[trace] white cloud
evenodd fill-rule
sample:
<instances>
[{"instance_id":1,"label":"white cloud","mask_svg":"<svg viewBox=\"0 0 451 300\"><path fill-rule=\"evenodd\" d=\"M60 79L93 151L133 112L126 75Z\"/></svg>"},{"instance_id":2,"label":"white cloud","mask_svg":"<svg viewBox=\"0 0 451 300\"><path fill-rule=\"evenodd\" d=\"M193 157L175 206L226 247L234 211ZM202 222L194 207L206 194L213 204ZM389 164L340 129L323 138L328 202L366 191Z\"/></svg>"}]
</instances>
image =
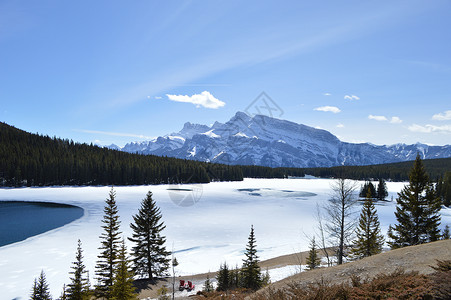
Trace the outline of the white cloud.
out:
<instances>
[{"instance_id":1,"label":"white cloud","mask_svg":"<svg viewBox=\"0 0 451 300\"><path fill-rule=\"evenodd\" d=\"M384 116L380 116L370 115L369 114L368 119L372 120L381 121L388 121L388 119Z\"/></svg>"},{"instance_id":2,"label":"white cloud","mask_svg":"<svg viewBox=\"0 0 451 300\"><path fill-rule=\"evenodd\" d=\"M162 97L160 96L155 96L155 99L160 100L158 99L162 99Z\"/></svg>"},{"instance_id":3,"label":"white cloud","mask_svg":"<svg viewBox=\"0 0 451 300\"><path fill-rule=\"evenodd\" d=\"M398 124L402 123L402 121L399 117L395 116L393 116L390 121L390 123L394 124Z\"/></svg>"},{"instance_id":4,"label":"white cloud","mask_svg":"<svg viewBox=\"0 0 451 300\"><path fill-rule=\"evenodd\" d=\"M360 98L358 96L354 95L345 95L344 98L346 100L352 100L350 101L355 100L360 100Z\"/></svg>"},{"instance_id":5,"label":"white cloud","mask_svg":"<svg viewBox=\"0 0 451 300\"><path fill-rule=\"evenodd\" d=\"M318 107L313 110L319 111L328 112L338 113L342 111L337 107L331 106L321 106L323 107Z\"/></svg>"},{"instance_id":6,"label":"white cloud","mask_svg":"<svg viewBox=\"0 0 451 300\"><path fill-rule=\"evenodd\" d=\"M329 93L325 93L322 95L327 96L331 96L331 94Z\"/></svg>"},{"instance_id":7,"label":"white cloud","mask_svg":"<svg viewBox=\"0 0 451 300\"><path fill-rule=\"evenodd\" d=\"M344 128L345 126L341 123L340 123L335 126L338 128Z\"/></svg>"},{"instance_id":8,"label":"white cloud","mask_svg":"<svg viewBox=\"0 0 451 300\"><path fill-rule=\"evenodd\" d=\"M432 118L433 120L442 121L447 120L451 120L451 110L447 110L447 111L433 115Z\"/></svg>"},{"instance_id":9,"label":"white cloud","mask_svg":"<svg viewBox=\"0 0 451 300\"><path fill-rule=\"evenodd\" d=\"M210 92L206 91L205 91L200 94L195 94L191 96L185 95L173 95L167 94L168 99L172 101L181 102L191 103L197 106L198 107L202 106L206 108L209 108L216 109L225 105L225 102L222 101L214 97Z\"/></svg>"},{"instance_id":10,"label":"white cloud","mask_svg":"<svg viewBox=\"0 0 451 300\"><path fill-rule=\"evenodd\" d=\"M427 133L431 133L435 132L440 133L451 133L451 125L447 125L437 126L428 124L424 126L414 124L410 126L409 125L408 129L413 132Z\"/></svg>"}]
</instances>

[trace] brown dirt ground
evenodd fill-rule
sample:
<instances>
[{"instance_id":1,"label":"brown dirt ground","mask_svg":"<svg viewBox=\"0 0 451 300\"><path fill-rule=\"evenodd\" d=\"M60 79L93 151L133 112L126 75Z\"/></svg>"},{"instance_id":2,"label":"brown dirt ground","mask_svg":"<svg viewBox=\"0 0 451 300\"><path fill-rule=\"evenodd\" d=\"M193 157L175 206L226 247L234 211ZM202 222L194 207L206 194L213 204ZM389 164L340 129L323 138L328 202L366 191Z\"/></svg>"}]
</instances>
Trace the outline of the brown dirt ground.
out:
<instances>
[{"instance_id":1,"label":"brown dirt ground","mask_svg":"<svg viewBox=\"0 0 451 300\"><path fill-rule=\"evenodd\" d=\"M429 266L435 266L437 259L442 260L451 259L451 240L444 240L426 244L402 248L389 251L363 259L341 265L328 268L322 268L297 274L282 280L271 285L272 288L278 289L282 289L292 282L302 283L306 285L313 283L322 278L327 282L337 284L350 281L350 275L356 275L362 278L373 278L376 274L391 272L398 268L402 268L406 271L417 271L423 274L428 274L435 271Z\"/></svg>"},{"instance_id":2,"label":"brown dirt ground","mask_svg":"<svg viewBox=\"0 0 451 300\"><path fill-rule=\"evenodd\" d=\"M380 273L390 272L401 266L405 271L417 271L424 274L430 273L434 271L430 266L436 264L436 259L442 260L451 259L451 240L444 240L426 244L388 251L371 257L337 266L326 268L322 268L300 273L271 284L271 288L282 289L292 282L301 282L306 285L315 282L320 279L333 283L341 283L349 281L350 275L357 275L363 278L371 278ZM289 265L299 265L300 259L304 265L307 252L302 252L281 256L260 262L261 269L282 267ZM158 289L164 285L171 286L172 278L158 280L157 282L139 281L138 286L140 290L139 298L141 299L149 297L156 298ZM176 277L176 285L180 279L191 280L196 283L203 283L207 277L207 273L188 276ZM216 272L208 272L209 278L215 278Z\"/></svg>"}]
</instances>

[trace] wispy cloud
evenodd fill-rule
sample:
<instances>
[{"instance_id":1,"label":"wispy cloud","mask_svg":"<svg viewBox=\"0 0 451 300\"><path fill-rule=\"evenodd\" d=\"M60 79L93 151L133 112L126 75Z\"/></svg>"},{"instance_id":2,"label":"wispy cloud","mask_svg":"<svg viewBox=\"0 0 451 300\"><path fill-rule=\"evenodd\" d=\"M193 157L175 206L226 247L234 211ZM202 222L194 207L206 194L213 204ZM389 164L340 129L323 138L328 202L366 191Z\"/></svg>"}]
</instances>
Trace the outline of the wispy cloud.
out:
<instances>
[{"instance_id":1,"label":"wispy cloud","mask_svg":"<svg viewBox=\"0 0 451 300\"><path fill-rule=\"evenodd\" d=\"M332 106L321 106L323 107L318 107L313 110L318 111L328 112L337 113L341 112L341 111L338 107Z\"/></svg>"},{"instance_id":2,"label":"wispy cloud","mask_svg":"<svg viewBox=\"0 0 451 300\"><path fill-rule=\"evenodd\" d=\"M90 130L78 129L74 129L74 131L79 132L93 134L107 135L111 136L128 137L132 137L142 139L153 139L154 137L147 136L138 134L127 133L111 132L106 131Z\"/></svg>"},{"instance_id":3,"label":"wispy cloud","mask_svg":"<svg viewBox=\"0 0 451 300\"><path fill-rule=\"evenodd\" d=\"M353 101L356 100L360 100L360 97L359 97L355 95L345 95L344 98L345 100L349 100Z\"/></svg>"},{"instance_id":4,"label":"wispy cloud","mask_svg":"<svg viewBox=\"0 0 451 300\"><path fill-rule=\"evenodd\" d=\"M381 116L373 115L370 114L368 117L368 119L372 120L381 121L388 121L388 120L385 116Z\"/></svg>"},{"instance_id":5,"label":"wispy cloud","mask_svg":"<svg viewBox=\"0 0 451 300\"><path fill-rule=\"evenodd\" d=\"M440 121L451 120L451 110L447 110L447 111L433 115L432 118L434 120Z\"/></svg>"},{"instance_id":6,"label":"wispy cloud","mask_svg":"<svg viewBox=\"0 0 451 300\"><path fill-rule=\"evenodd\" d=\"M340 123L335 126L338 128L344 128L345 126L341 123Z\"/></svg>"},{"instance_id":7,"label":"wispy cloud","mask_svg":"<svg viewBox=\"0 0 451 300\"><path fill-rule=\"evenodd\" d=\"M390 121L390 123L397 124L403 123L402 122L402 121L399 117L395 116L393 116Z\"/></svg>"},{"instance_id":8,"label":"wispy cloud","mask_svg":"<svg viewBox=\"0 0 451 300\"><path fill-rule=\"evenodd\" d=\"M324 96L331 96L333 94L329 93L325 92L327 93L323 93Z\"/></svg>"},{"instance_id":9,"label":"wispy cloud","mask_svg":"<svg viewBox=\"0 0 451 300\"><path fill-rule=\"evenodd\" d=\"M428 124L423 126L416 124L414 124L410 126L409 125L408 129L413 132L426 133L451 133L451 125L447 125L437 126Z\"/></svg>"},{"instance_id":10,"label":"wispy cloud","mask_svg":"<svg viewBox=\"0 0 451 300\"><path fill-rule=\"evenodd\" d=\"M198 107L202 106L206 108L216 109L225 105L225 102L222 101L214 97L210 92L206 91L205 91L200 94L195 94L191 96L185 95L173 95L167 94L168 99L172 101L180 102L191 103L197 106Z\"/></svg>"},{"instance_id":11,"label":"wispy cloud","mask_svg":"<svg viewBox=\"0 0 451 300\"><path fill-rule=\"evenodd\" d=\"M398 124L402 123L402 121L399 117L395 116L391 117L390 121L386 116L379 115L381 116L379 116L370 114L368 117L368 119L373 120L384 122L388 122L387 121L393 124Z\"/></svg>"}]
</instances>

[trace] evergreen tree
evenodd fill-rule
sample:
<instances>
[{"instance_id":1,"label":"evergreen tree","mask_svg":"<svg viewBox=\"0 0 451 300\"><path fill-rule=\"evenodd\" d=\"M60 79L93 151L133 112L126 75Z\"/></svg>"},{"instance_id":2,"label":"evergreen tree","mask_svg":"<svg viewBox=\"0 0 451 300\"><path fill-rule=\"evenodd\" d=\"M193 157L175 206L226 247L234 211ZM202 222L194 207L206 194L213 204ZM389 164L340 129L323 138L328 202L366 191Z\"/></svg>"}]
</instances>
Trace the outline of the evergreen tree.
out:
<instances>
[{"instance_id":1,"label":"evergreen tree","mask_svg":"<svg viewBox=\"0 0 451 300\"><path fill-rule=\"evenodd\" d=\"M151 280L154 276L161 276L169 267L169 258L170 252L166 250L165 244L166 240L164 236L161 235L162 230L166 227L161 219L162 215L154 200L152 198L152 192L149 191L142 203L137 215L133 216L134 223L130 224L130 226L133 231L132 237L128 239L136 244L132 249L134 268L135 273Z\"/></svg>"},{"instance_id":2,"label":"evergreen tree","mask_svg":"<svg viewBox=\"0 0 451 300\"><path fill-rule=\"evenodd\" d=\"M360 198L366 198L367 193L368 189L370 189L372 198L376 198L378 195L374 186L372 182L371 181L367 181L361 188L359 195Z\"/></svg>"},{"instance_id":3,"label":"evergreen tree","mask_svg":"<svg viewBox=\"0 0 451 300\"><path fill-rule=\"evenodd\" d=\"M214 290L213 285L210 279L209 274L207 274L207 277L204 283L203 291L209 293L209 292L213 292Z\"/></svg>"},{"instance_id":4,"label":"evergreen tree","mask_svg":"<svg viewBox=\"0 0 451 300\"><path fill-rule=\"evenodd\" d=\"M379 181L377 191L377 199L381 201L385 200L385 199L388 195L388 193L386 183L384 179L380 178Z\"/></svg>"},{"instance_id":5,"label":"evergreen tree","mask_svg":"<svg viewBox=\"0 0 451 300\"><path fill-rule=\"evenodd\" d=\"M118 262L118 257L120 242L120 224L116 202L115 198L116 196L114 189L112 188L109 194L109 198L106 199L106 204L104 208L104 217L102 221L102 227L104 230L100 237L101 241L101 247L99 248L102 252L98 255L98 259L96 267L96 274L98 283L96 287L97 296L109 299L111 298L110 289L113 283L115 269Z\"/></svg>"},{"instance_id":6,"label":"evergreen tree","mask_svg":"<svg viewBox=\"0 0 451 300\"><path fill-rule=\"evenodd\" d=\"M66 298L69 300L83 300L89 298L89 291L88 280L86 276L87 272L85 265L83 263L83 252L81 246L81 242L79 238L76 254L76 261L74 262L72 267L73 271L69 272L74 276L70 278L72 282L68 286L66 293Z\"/></svg>"},{"instance_id":7,"label":"evergreen tree","mask_svg":"<svg viewBox=\"0 0 451 300\"><path fill-rule=\"evenodd\" d=\"M445 239L450 239L450 229L449 225L446 225L443 231L442 238L442 239L447 240Z\"/></svg>"},{"instance_id":8,"label":"evergreen tree","mask_svg":"<svg viewBox=\"0 0 451 300\"><path fill-rule=\"evenodd\" d=\"M243 260L242 272L241 270L242 277L243 287L249 289L255 290L259 289L262 285L262 277L257 254L256 243L253 226L252 225L245 253L246 259Z\"/></svg>"},{"instance_id":9,"label":"evergreen tree","mask_svg":"<svg viewBox=\"0 0 451 300\"><path fill-rule=\"evenodd\" d=\"M217 280L217 291L225 291L229 290L230 277L229 270L228 266L226 262L223 263L225 264L221 264L216 278Z\"/></svg>"},{"instance_id":10,"label":"evergreen tree","mask_svg":"<svg viewBox=\"0 0 451 300\"><path fill-rule=\"evenodd\" d=\"M413 167L409 175L409 184L404 187L400 193L398 193L397 204L395 215L398 223L393 226L389 226L388 236L392 239L389 243L392 248L397 248L425 243L439 239L440 235L439 227L440 223L440 216L439 212L441 207L440 199L436 195L433 185L430 183L429 178L425 171L421 160L418 153Z\"/></svg>"},{"instance_id":11,"label":"evergreen tree","mask_svg":"<svg viewBox=\"0 0 451 300\"><path fill-rule=\"evenodd\" d=\"M40 274L39 278L35 279L30 297L31 300L51 300L52 298L49 291L49 287L46 279L44 271L42 270Z\"/></svg>"},{"instance_id":12,"label":"evergreen tree","mask_svg":"<svg viewBox=\"0 0 451 300\"><path fill-rule=\"evenodd\" d=\"M314 269L320 266L320 262L321 262L320 258L318 254L317 247L315 240L315 238L313 237L310 242L310 248L307 259L306 260L307 268L310 270Z\"/></svg>"},{"instance_id":13,"label":"evergreen tree","mask_svg":"<svg viewBox=\"0 0 451 300\"><path fill-rule=\"evenodd\" d=\"M111 293L112 299L117 300L126 300L137 299L137 295L135 292L135 288L133 284L133 273L131 270L129 265L130 263L128 259L127 254L126 246L123 240L118 255L118 261L117 266L115 270L115 275L112 287L111 288Z\"/></svg>"},{"instance_id":14,"label":"evergreen tree","mask_svg":"<svg viewBox=\"0 0 451 300\"><path fill-rule=\"evenodd\" d=\"M360 258L367 257L381 252L384 241L384 237L381 233L380 228L380 224L378 219L377 212L371 197L371 192L369 188L368 191L367 196L362 208L360 215L358 226L356 232L357 239L354 240L353 247L351 253Z\"/></svg>"}]
</instances>

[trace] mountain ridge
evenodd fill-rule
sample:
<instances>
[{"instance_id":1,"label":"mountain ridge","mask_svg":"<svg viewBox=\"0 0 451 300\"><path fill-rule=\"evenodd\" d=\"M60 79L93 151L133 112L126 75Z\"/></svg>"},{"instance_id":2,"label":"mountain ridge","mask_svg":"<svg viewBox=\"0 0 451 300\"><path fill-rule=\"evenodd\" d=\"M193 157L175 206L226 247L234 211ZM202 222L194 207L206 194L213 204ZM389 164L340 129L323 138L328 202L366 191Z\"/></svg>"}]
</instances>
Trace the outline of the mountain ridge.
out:
<instances>
[{"instance_id":1,"label":"mountain ridge","mask_svg":"<svg viewBox=\"0 0 451 300\"><path fill-rule=\"evenodd\" d=\"M294 167L298 168L327 167L346 165L368 165L398 162L413 160L418 152L423 159L444 158L451 157L451 145L437 146L431 146L420 143L409 145L400 143L392 145L376 145L369 143L352 143L340 141L337 137L328 131L289 121L262 115L250 116L242 112L237 112L230 120L225 123L216 122L211 126L186 122L181 131L156 138L149 141L128 143L119 150L132 153L160 155L186 159L235 165L258 165L272 167Z\"/></svg>"}]
</instances>

